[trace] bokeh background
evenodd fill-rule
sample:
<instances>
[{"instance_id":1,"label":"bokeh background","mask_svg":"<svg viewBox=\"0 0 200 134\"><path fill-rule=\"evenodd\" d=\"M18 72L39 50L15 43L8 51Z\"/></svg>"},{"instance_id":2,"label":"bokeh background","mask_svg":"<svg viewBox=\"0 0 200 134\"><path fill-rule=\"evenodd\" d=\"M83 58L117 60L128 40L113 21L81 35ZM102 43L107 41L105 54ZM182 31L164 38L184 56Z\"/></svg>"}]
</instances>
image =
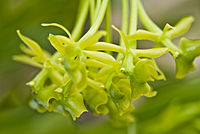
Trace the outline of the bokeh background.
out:
<instances>
[{"instance_id":1,"label":"bokeh background","mask_svg":"<svg viewBox=\"0 0 200 134\"><path fill-rule=\"evenodd\" d=\"M41 114L33 110L27 105L31 94L29 87L25 86L26 82L30 81L39 70L35 68L13 61L11 56L21 53L19 47L21 42L16 34L16 30L20 29L22 33L30 37L41 45L45 49L53 53L54 51L47 39L49 33L55 33L63 34L62 30L52 27L44 28L39 24L46 22L54 22L59 23L65 26L70 30L72 30L76 17L79 0L0 0L0 134L52 134L56 133L63 134L111 134L127 134L130 127L125 126L121 127L113 126L111 122L105 117L98 117L94 116L89 113L85 113L78 121L74 122L70 118L52 113ZM157 60L159 65L165 73L168 80L159 82L152 85L158 92L157 96L153 98L142 98L138 101L134 102L136 108L135 112L136 120L136 128L137 134L200 134L200 61L198 58L194 61L197 66L197 70L184 79L180 80L175 79L175 65L171 56L167 54ZM200 38L200 0L143 0L144 5L148 13L159 26L163 28L166 22L172 25L176 23L181 17L193 15L196 20L191 29L185 36L192 39L196 39ZM121 4L120 0L112 0L112 23L120 28ZM147 48L152 46L151 42L140 41L139 43L141 48ZM113 32L114 40L118 35ZM179 40L174 40L177 44Z\"/></svg>"}]
</instances>

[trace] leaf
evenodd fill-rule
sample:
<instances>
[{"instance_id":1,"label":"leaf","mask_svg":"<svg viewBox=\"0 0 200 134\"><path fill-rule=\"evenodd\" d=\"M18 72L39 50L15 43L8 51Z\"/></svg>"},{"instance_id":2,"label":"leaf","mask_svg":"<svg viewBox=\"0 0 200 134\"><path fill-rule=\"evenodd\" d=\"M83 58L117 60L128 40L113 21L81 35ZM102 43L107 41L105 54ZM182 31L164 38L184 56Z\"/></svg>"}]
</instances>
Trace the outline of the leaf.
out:
<instances>
[{"instance_id":1,"label":"leaf","mask_svg":"<svg viewBox=\"0 0 200 134\"><path fill-rule=\"evenodd\" d=\"M126 36L128 40L147 40L158 41L160 39L161 35L157 33L150 32L145 30L137 30L136 33L135 33L132 35L130 35Z\"/></svg>"},{"instance_id":2,"label":"leaf","mask_svg":"<svg viewBox=\"0 0 200 134\"><path fill-rule=\"evenodd\" d=\"M167 36L173 38L177 37L184 34L185 33L190 29L192 22L193 24L194 18L195 17L189 16L187 17L185 17L180 20L174 27L175 28L167 32L166 33Z\"/></svg>"},{"instance_id":3,"label":"leaf","mask_svg":"<svg viewBox=\"0 0 200 134\"><path fill-rule=\"evenodd\" d=\"M195 58L198 56L200 56L200 40L190 40L186 38L182 38L180 41L180 49L184 52L180 54L175 58L176 64L176 77L179 78L183 78L188 75L189 72L195 70L195 66L193 62L194 62Z\"/></svg>"}]
</instances>

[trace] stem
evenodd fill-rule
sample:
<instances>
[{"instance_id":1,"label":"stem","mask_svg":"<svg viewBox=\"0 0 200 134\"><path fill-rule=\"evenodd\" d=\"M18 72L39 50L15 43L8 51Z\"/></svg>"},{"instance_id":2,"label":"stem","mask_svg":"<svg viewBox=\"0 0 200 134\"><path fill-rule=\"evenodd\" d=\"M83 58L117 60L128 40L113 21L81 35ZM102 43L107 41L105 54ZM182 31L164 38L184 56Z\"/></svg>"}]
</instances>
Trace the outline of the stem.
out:
<instances>
[{"instance_id":1,"label":"stem","mask_svg":"<svg viewBox=\"0 0 200 134\"><path fill-rule=\"evenodd\" d=\"M97 0L96 6L95 9L95 15L94 17L95 19L99 16L97 16L99 12L101 4L101 0ZM95 0L93 0L93 1L94 1Z\"/></svg>"},{"instance_id":2,"label":"stem","mask_svg":"<svg viewBox=\"0 0 200 134\"><path fill-rule=\"evenodd\" d=\"M122 18L121 31L126 34L128 33L128 13L129 15L128 10L128 0L122 0Z\"/></svg>"},{"instance_id":3,"label":"stem","mask_svg":"<svg viewBox=\"0 0 200 134\"><path fill-rule=\"evenodd\" d=\"M138 5L138 12L140 19L142 23L145 27L147 29L152 32L158 33L162 34L162 30L153 22L147 14L142 5L140 1L141 0L139 0ZM173 43L170 39L165 39L161 41L162 44L167 47L171 49L176 52L181 53L183 52L175 45ZM177 54L173 53L174 56Z\"/></svg>"},{"instance_id":4,"label":"stem","mask_svg":"<svg viewBox=\"0 0 200 134\"><path fill-rule=\"evenodd\" d=\"M179 52L177 53L182 53L182 50L177 47L170 39L165 39L161 41L162 44L171 49L174 51L175 51L175 53L172 54L175 56L177 56L176 52Z\"/></svg>"},{"instance_id":5,"label":"stem","mask_svg":"<svg viewBox=\"0 0 200 134\"><path fill-rule=\"evenodd\" d=\"M153 22L147 14L142 5L140 0L139 0L138 5L138 14L141 21L145 28L150 31L153 32L162 34L162 30Z\"/></svg>"},{"instance_id":6,"label":"stem","mask_svg":"<svg viewBox=\"0 0 200 134\"><path fill-rule=\"evenodd\" d=\"M128 13L129 15L128 10L128 0L121 0L122 4L122 18L121 27L121 31L126 34L128 33ZM125 48L125 44L123 42L122 37L120 40L120 45L124 48Z\"/></svg>"},{"instance_id":7,"label":"stem","mask_svg":"<svg viewBox=\"0 0 200 134\"><path fill-rule=\"evenodd\" d=\"M129 15L128 8L128 0L121 0L122 8L121 6L122 10L122 16L121 27L121 31L126 34L128 33L128 13ZM121 37L120 39L120 46L122 46L122 48L125 48L125 45ZM123 55L119 53L117 56L117 60L120 60L123 56Z\"/></svg>"},{"instance_id":8,"label":"stem","mask_svg":"<svg viewBox=\"0 0 200 134\"><path fill-rule=\"evenodd\" d=\"M137 29L137 20L138 16L137 13L138 15L137 9L138 11L137 4L138 6L137 2L138 4L138 0L131 0L131 6L130 19L129 34L130 35L135 33Z\"/></svg>"},{"instance_id":9,"label":"stem","mask_svg":"<svg viewBox=\"0 0 200 134\"><path fill-rule=\"evenodd\" d=\"M137 7L138 0L131 0L130 3L131 1L131 6L130 19L129 34L129 35L134 34L137 30L137 24L138 18L138 14L137 9L138 11L138 5ZM130 41L129 43L131 48L132 48L136 49L137 47L137 41Z\"/></svg>"},{"instance_id":10,"label":"stem","mask_svg":"<svg viewBox=\"0 0 200 134\"><path fill-rule=\"evenodd\" d=\"M79 41L80 42L85 40L92 36L98 29L100 27L101 23L102 22L107 8L108 2L108 0L103 0L102 5L101 3L101 7L99 11L98 16L96 20L92 26L89 30Z\"/></svg>"},{"instance_id":11,"label":"stem","mask_svg":"<svg viewBox=\"0 0 200 134\"><path fill-rule=\"evenodd\" d=\"M95 17L94 19L95 15L95 0L90 0L90 22L92 26L94 23Z\"/></svg>"},{"instance_id":12,"label":"stem","mask_svg":"<svg viewBox=\"0 0 200 134\"><path fill-rule=\"evenodd\" d=\"M111 1L109 0L108 5L106 12L105 23L105 28L107 32L107 33L105 37L105 41L109 43L113 42L112 41L112 37L111 26L111 6L110 8L111 4L110 5Z\"/></svg>"},{"instance_id":13,"label":"stem","mask_svg":"<svg viewBox=\"0 0 200 134\"><path fill-rule=\"evenodd\" d=\"M77 18L78 18L75 24L74 28L72 32L72 38L76 41L79 39L82 33L86 19L87 17L89 4L89 0L81 0L78 13Z\"/></svg>"}]
</instances>

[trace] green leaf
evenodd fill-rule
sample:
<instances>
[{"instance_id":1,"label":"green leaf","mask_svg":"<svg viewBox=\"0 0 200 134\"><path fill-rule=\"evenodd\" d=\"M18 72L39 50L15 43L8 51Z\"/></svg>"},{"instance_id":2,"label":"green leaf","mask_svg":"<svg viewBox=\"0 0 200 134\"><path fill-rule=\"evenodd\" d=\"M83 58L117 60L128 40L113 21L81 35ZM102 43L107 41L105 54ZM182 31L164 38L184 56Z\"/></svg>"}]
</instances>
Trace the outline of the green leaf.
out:
<instances>
[{"instance_id":1,"label":"green leaf","mask_svg":"<svg viewBox=\"0 0 200 134\"><path fill-rule=\"evenodd\" d=\"M167 36L171 38L174 38L184 34L185 33L189 30L194 20L194 17L190 16L186 17L185 17L180 20L174 27L175 28L171 30L166 33Z\"/></svg>"},{"instance_id":2,"label":"green leaf","mask_svg":"<svg viewBox=\"0 0 200 134\"><path fill-rule=\"evenodd\" d=\"M183 78L188 75L189 72L195 70L195 66L193 62L194 62L195 58L198 56L200 56L200 40L190 40L186 38L182 38L180 42L180 49L184 52L180 54L175 58L176 64L176 77L179 78Z\"/></svg>"}]
</instances>

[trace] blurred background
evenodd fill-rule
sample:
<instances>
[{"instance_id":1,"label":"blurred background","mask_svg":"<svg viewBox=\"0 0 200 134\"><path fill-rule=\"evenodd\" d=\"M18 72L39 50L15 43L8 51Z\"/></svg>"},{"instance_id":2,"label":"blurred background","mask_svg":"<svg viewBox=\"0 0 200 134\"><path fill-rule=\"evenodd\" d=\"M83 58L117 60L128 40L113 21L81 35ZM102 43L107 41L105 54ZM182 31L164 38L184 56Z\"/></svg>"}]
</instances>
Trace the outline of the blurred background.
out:
<instances>
[{"instance_id":1,"label":"blurred background","mask_svg":"<svg viewBox=\"0 0 200 134\"><path fill-rule=\"evenodd\" d=\"M16 34L16 30L20 29L22 33L36 41L45 49L53 53L54 51L47 39L49 33L63 34L62 30L51 27L46 28L41 27L41 23L48 22L54 22L62 24L71 31L75 22L79 0L0 0L0 134L48 134L58 133L61 134L111 134L127 134L129 130L127 126L119 127L114 127L106 117L96 117L86 112L79 121L73 122L70 118L52 113L41 114L31 109L28 104L31 93L29 87L25 86L26 82L30 81L39 70L30 66L19 63L12 60L12 56L21 53L19 47L21 42ZM175 79L175 64L170 55L167 54L157 59L159 65L167 77L167 81L157 82L151 85L158 91L158 95L153 98L142 98L134 103L135 107L136 125L137 134L200 134L200 59L196 58L195 62L197 69L186 78L182 80ZM144 5L148 13L159 26L163 28L166 22L172 25L176 23L181 17L192 15L196 20L191 29L185 36L191 39L196 39L200 38L200 0L143 0ZM120 0L112 0L112 23L120 28L121 4ZM140 48L147 48L152 46L151 42L140 41ZM115 32L112 36L118 36ZM174 40L177 44L179 40Z\"/></svg>"}]
</instances>

